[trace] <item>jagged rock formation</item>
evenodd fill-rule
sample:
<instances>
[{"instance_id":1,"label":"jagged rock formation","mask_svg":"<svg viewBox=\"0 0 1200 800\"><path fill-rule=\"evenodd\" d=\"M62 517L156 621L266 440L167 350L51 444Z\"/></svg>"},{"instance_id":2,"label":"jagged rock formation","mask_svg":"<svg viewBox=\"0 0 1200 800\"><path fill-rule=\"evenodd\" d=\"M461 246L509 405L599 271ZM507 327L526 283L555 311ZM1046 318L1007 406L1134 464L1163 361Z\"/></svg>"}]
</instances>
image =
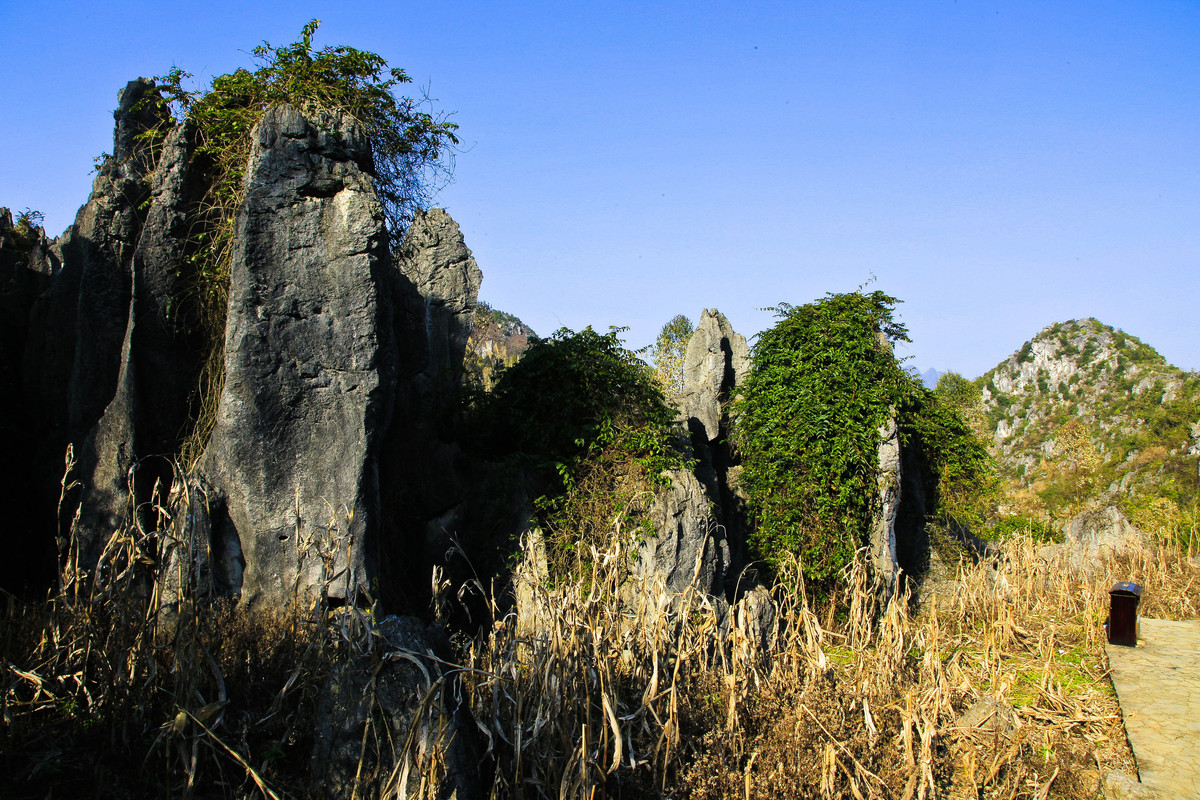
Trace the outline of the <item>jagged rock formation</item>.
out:
<instances>
[{"instance_id":1,"label":"jagged rock formation","mask_svg":"<svg viewBox=\"0 0 1200 800\"><path fill-rule=\"evenodd\" d=\"M371 160L366 137L350 118L329 117L315 125L290 105L270 109L257 127L246 173L246 194L237 220L226 331L225 380L216 423L197 470L208 491L208 502L221 508L214 536L218 552L240 552L246 568L239 589L244 601L281 605L298 594L350 598L377 574L374 559L378 506L377 452L390 414L397 369L388 292L386 233L382 208L365 167ZM230 563L224 573L235 576L238 570Z\"/></svg>"},{"instance_id":2,"label":"jagged rock formation","mask_svg":"<svg viewBox=\"0 0 1200 800\"><path fill-rule=\"evenodd\" d=\"M61 267L29 311L21 392L29 425L39 445L32 452L31 472L38 486L31 501L37 522L54 520L66 446L74 447L75 468L70 477L79 488L68 496L67 510L79 508L74 530L74 555L85 570L95 565L108 538L118 526L131 524L131 497L165 472L161 463L133 470L142 455L170 453L187 412L186 397L192 386L195 360L179 356L188 349L184 337L164 320L174 277L180 206L192 200L185 189L189 131L180 127L161 147L136 137L163 120L157 104L143 102L153 90L153 83L140 79L129 83L119 95L113 156L99 169L91 196L71 227L49 247Z\"/></svg>"},{"instance_id":3,"label":"jagged rock formation","mask_svg":"<svg viewBox=\"0 0 1200 800\"><path fill-rule=\"evenodd\" d=\"M407 294L404 310L407 315L402 327L410 328L407 340L427 342L425 349L409 362L410 369L415 367L425 410L456 402L463 372L463 360L482 277L480 270L465 243L458 226L443 209L417 213L396 256L396 265L415 291ZM419 331L410 330L419 324Z\"/></svg>"},{"instance_id":4,"label":"jagged rock formation","mask_svg":"<svg viewBox=\"0 0 1200 800\"><path fill-rule=\"evenodd\" d=\"M424 610L429 602L429 570L436 564L448 570L455 584L467 577L457 571L462 562L448 556L460 536L470 545L474 519L494 467L465 454L457 441L465 349L482 276L456 222L440 209L417 215L397 253L394 291L400 370L394 422L384 444L381 466L384 519L382 558L385 572L392 576L387 591L393 606Z\"/></svg>"},{"instance_id":5,"label":"jagged rock formation","mask_svg":"<svg viewBox=\"0 0 1200 800\"><path fill-rule=\"evenodd\" d=\"M732 389L744 378L750 367L749 348L745 337L735 332L727 319L717 309L704 309L689 341L684 360L684 386L679 404L683 415L694 435L700 434L705 444L716 441L729 432L722 428L722 421L727 421L724 408L731 398Z\"/></svg>"},{"instance_id":6,"label":"jagged rock formation","mask_svg":"<svg viewBox=\"0 0 1200 800\"><path fill-rule=\"evenodd\" d=\"M659 536L643 544L643 573L659 573L673 592L690 585L713 594L733 593L736 580L734 567L744 556L745 526L744 500L736 486L737 467L729 443L729 421L726 407L737 384L749 370L749 349L745 338L735 332L725 316L715 309L705 309L690 339L684 361L684 387L677 402L690 435L690 444L697 463L694 474L678 470L671 474L671 486L658 492L650 515Z\"/></svg>"},{"instance_id":7,"label":"jagged rock formation","mask_svg":"<svg viewBox=\"0 0 1200 800\"><path fill-rule=\"evenodd\" d=\"M334 114L310 118L288 105L269 110L255 129L234 236L225 341L225 376L214 427L193 472L167 497L183 441L194 429L205 347L179 313L195 203L203 190L191 127L166 123L148 80L131 82L120 95L113 157L99 170L90 199L63 238L36 246L18 270L3 252L4 301L18 321L3 341L7 374L19 358L25 366L16 399L28 442L39 442L29 474L43 496L28 522L52 551L64 450L73 446L75 491L65 497L61 546L70 532L81 568L93 569L113 532L150 521L138 517L155 504L174 508L177 525L158 554L177 579L163 578L166 596L178 595L181 575L198 576L211 593L240 595L246 603L280 604L299 594L349 599L380 576L381 535L397 538L387 549L404 553L411 566L395 574L429 583L422 537L411 548L405 540L466 497L461 455L452 441L464 350L481 275L453 220L440 209L417 214L399 254L389 254L383 211L374 189L370 143L355 121ZM381 525L381 496L408 498L403 524ZM164 140L137 135L157 124L169 130ZM381 471L391 483L381 490Z\"/></svg>"},{"instance_id":8,"label":"jagged rock formation","mask_svg":"<svg viewBox=\"0 0 1200 800\"><path fill-rule=\"evenodd\" d=\"M648 560L662 572L678 578L690 568L703 578L715 574L732 599L740 567L747 562L746 539L748 532L745 495L737 484L741 469L730 443L730 421L725 407L752 366L746 340L734 332L727 319L716 310L705 310L689 342L684 362L685 386L677 401L689 430L697 464L694 478L703 486L709 509L699 512L697 502L676 499L694 493L688 478L675 476L672 494L659 498L655 520L662 530L675 532L675 542ZM868 543L876 575L891 589L901 573L920 578L928 568L930 558L921 457L917 449L902 442L896 410L879 432L877 490ZM886 339L880 335L880 346L890 349Z\"/></svg>"}]
</instances>

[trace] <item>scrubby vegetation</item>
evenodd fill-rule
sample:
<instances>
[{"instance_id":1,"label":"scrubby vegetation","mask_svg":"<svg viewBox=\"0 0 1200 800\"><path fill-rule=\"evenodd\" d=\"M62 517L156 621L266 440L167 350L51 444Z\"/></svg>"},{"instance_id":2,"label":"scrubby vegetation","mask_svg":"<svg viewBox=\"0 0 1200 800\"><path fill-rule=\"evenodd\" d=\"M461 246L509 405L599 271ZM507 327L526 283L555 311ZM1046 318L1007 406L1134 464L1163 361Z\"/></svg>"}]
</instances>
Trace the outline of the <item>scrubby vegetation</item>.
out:
<instances>
[{"instance_id":1,"label":"scrubby vegetation","mask_svg":"<svg viewBox=\"0 0 1200 800\"><path fill-rule=\"evenodd\" d=\"M212 601L203 591L202 573L175 573L163 554L180 545L185 520L160 507L154 526L116 531L96 576L65 571L61 590L46 604L9 599L4 609L1 778L6 796L42 799L51 788L99 797L322 797L309 754L328 723L322 703L350 670L361 671L366 723L349 774L362 796L435 798L443 791L453 732L467 707L483 746L482 789L492 797L898 798L983 797L1091 798L1105 772L1131 768L1116 701L1107 682L1102 633L1109 584L1132 577L1157 587L1141 611L1153 617L1182 618L1200 615L1200 561L1176 542L1197 535L1194 526L1117 560L1107 557L1087 581L1072 572L1062 551L1044 551L1038 539L1017 531L1005 540L1003 560L962 561L952 579L927 587L921 605L888 596L874 581L852 533L849 555L829 577L841 585L837 604L816 600L801 552L776 551L774 582L744 595L730 608L695 590L669 596L656 581L630 582L628 569L639 508L621 484L649 486L681 457L671 446L671 416L652 371L610 334L588 330L537 340L473 411L482 445L536 471L545 490L541 517L561 580L543 581L535 570L517 570L519 605L492 596L490 624L458 636L444 675L417 681L422 698L400 717L389 702L383 671L414 656L379 634L388 624L377 608L294 607L264 614ZM952 379L937 391L914 390L876 334L892 324L890 298L861 295L829 298L802 313L809 325L826 313L843 323L848 352L896 383L865 408L881 415L897 408L907 441L929 456L939 513L967 518L988 472L962 412L973 395ZM776 351L783 366L796 367L841 341L827 336ZM832 376L775 373L777 395ZM857 453L869 475L878 434L874 420ZM434 609L452 606L456 598L436 594ZM522 564L539 559L530 536Z\"/></svg>"},{"instance_id":2,"label":"scrubby vegetation","mask_svg":"<svg viewBox=\"0 0 1200 800\"><path fill-rule=\"evenodd\" d=\"M618 530L639 531L655 487L667 480L663 471L684 465L686 459L676 443L675 412L668 406L651 369L633 352L624 347L617 330L602 335L589 328L577 333L563 328L547 339L534 338L518 363L501 371L492 392L477 397L468 437L489 454L507 458L529 471L539 494L534 504L546 537L554 575L577 575L591 559L591 547L603 546L614 519Z\"/></svg>"},{"instance_id":3,"label":"scrubby vegetation","mask_svg":"<svg viewBox=\"0 0 1200 800\"><path fill-rule=\"evenodd\" d=\"M11 254L15 257L20 257L28 252L37 245L44 233L41 226L44 217L42 213L28 208L17 214L11 225L9 224L8 209L0 209L0 213L4 215L4 221L0 226L0 251Z\"/></svg>"},{"instance_id":4,"label":"scrubby vegetation","mask_svg":"<svg viewBox=\"0 0 1200 800\"><path fill-rule=\"evenodd\" d=\"M1105 771L1132 768L1115 699L1107 682L1102 633L1109 584L1131 576L1159 588L1145 599L1143 613L1163 619L1200 615L1200 566L1170 542L1101 564L1093 580L1076 579L1059 556L1046 557L1035 541L1019 536L1007 543L1004 563L967 563L919 609L882 597L860 560L847 565L842 613L812 603L793 560L780 561L776 587L750 595L725 615L702 593L670 597L649 582L628 595L620 536L596 553L589 582L533 583L519 613L496 606L496 622L459 646L457 679L425 682L416 735L395 737L380 682L363 682L363 698L371 712L352 775L369 796L438 798L456 696L465 701L489 744L483 790L494 797L903 798L950 796L1092 798ZM289 609L276 615L208 605L190 588L166 615L149 560L159 533L121 530L109 544L110 568L98 582L67 574L63 592L47 605L9 600L4 612L1 783L5 797L42 799L51 790L97 797L320 797L307 760L322 699L339 664L383 665L411 657L371 631L382 622L368 610Z\"/></svg>"}]
</instances>

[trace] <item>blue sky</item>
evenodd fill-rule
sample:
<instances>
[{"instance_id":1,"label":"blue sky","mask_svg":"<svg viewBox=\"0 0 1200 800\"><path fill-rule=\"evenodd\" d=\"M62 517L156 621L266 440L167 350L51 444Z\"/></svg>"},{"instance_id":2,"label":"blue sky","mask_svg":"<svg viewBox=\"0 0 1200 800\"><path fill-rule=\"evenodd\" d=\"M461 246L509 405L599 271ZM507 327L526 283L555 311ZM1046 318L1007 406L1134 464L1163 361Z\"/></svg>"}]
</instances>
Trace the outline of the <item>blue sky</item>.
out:
<instances>
[{"instance_id":1,"label":"blue sky","mask_svg":"<svg viewBox=\"0 0 1200 800\"><path fill-rule=\"evenodd\" d=\"M549 335L556 327L627 325L630 345L644 346L673 315L716 306L748 335L772 324L768 307L871 285L903 300L897 311L911 331L910 365L980 375L1051 322L1089 316L1137 335L1183 369L1200 370L1200 6L1194 2L793 2L785 3L223 2L0 2L5 22L0 35L0 205L41 210L52 234L65 229L88 194L93 156L110 149L115 93L130 79L182 67L203 80L250 63L248 51L261 41L291 43L309 18L322 19L316 45L346 44L379 53L423 84L462 127L455 182L438 199L458 221L485 274L482 297Z\"/></svg>"}]
</instances>

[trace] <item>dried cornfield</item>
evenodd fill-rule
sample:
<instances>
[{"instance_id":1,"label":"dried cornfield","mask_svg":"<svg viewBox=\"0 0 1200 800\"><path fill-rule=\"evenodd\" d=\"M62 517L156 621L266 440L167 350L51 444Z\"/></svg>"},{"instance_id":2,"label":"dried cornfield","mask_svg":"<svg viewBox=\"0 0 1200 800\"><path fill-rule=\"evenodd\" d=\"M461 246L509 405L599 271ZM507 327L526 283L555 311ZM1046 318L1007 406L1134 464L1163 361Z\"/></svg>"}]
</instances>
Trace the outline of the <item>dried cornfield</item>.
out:
<instances>
[{"instance_id":1,"label":"dried cornfield","mask_svg":"<svg viewBox=\"0 0 1200 800\"><path fill-rule=\"evenodd\" d=\"M1063 550L1019 537L1005 543L1001 558L960 564L955 580L928 587L919 606L908 597L883 597L860 560L849 570L841 603L814 609L798 580L785 575L772 591L754 590L728 610L701 594L670 595L620 580L620 552L595 553L588 587L546 589L532 583L521 607L476 643L470 657L488 674L473 681L473 706L496 755L495 796L579 797L636 796L692 797L987 798L1095 797L1104 773L1133 768L1106 666L1103 627L1112 583L1133 578L1151 588L1143 613L1166 618L1200 617L1200 561L1169 545L1098 563L1087 577L1070 572Z\"/></svg>"},{"instance_id":2,"label":"dried cornfield","mask_svg":"<svg viewBox=\"0 0 1200 800\"><path fill-rule=\"evenodd\" d=\"M43 798L48 787L93 796L257 797L328 796L335 789L313 785L309 771L319 707L336 670L362 664L367 712L348 797L442 797L453 736L474 735L481 795L496 798L947 798L1094 798L1105 773L1133 769L1104 656L1103 625L1112 583L1133 578L1147 587L1142 612L1154 618L1200 617L1200 560L1170 543L1100 562L1086 576L1070 570L1063 550L1020 537L1006 541L996 559L964 560L953 579L925 586L921 597L883 596L860 560L847 571L840 597L820 605L809 599L793 565L772 588L754 588L732 605L699 593L670 594L631 576L622 543L592 554L585 580L552 585L528 569L518 570L517 602L493 600L494 622L473 637L459 636L454 659L420 681L424 696L398 736L374 699L380 665L414 657L372 632L379 623L369 610L298 608L275 614L251 613L178 593L185 576L168 583L143 576L163 547L159 532L125 531L113 537L100 578L71 574L54 600L30 606L9 598L3 630L3 753L5 795ZM164 614L162 585L177 587Z\"/></svg>"}]
</instances>

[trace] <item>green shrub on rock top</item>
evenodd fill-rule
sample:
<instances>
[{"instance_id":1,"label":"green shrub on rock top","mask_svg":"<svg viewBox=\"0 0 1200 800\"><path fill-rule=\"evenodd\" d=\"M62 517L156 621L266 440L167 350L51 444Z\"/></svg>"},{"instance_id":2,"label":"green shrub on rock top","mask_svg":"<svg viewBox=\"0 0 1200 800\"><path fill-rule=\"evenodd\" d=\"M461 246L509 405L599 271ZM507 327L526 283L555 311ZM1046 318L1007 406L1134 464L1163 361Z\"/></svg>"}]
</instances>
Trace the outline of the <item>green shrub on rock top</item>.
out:
<instances>
[{"instance_id":1,"label":"green shrub on rock top","mask_svg":"<svg viewBox=\"0 0 1200 800\"><path fill-rule=\"evenodd\" d=\"M800 308L783 303L775 309L779 322L756 339L752 352L753 366L734 405L736 447L743 464L742 483L748 493L752 525L749 545L756 554L773 564L786 553L799 554L808 580L827 581L851 560L870 524L878 461L879 430L912 384L891 353L891 343L908 340L906 328L892 317L896 299L877 291L870 293L833 294Z\"/></svg>"},{"instance_id":2,"label":"green shrub on rock top","mask_svg":"<svg viewBox=\"0 0 1200 800\"><path fill-rule=\"evenodd\" d=\"M427 203L434 185L428 170L436 170L449 149L457 144L456 124L426 110L424 100L396 94L399 87L412 81L402 68L388 68L387 60L377 54L345 46L330 46L314 51L311 40L321 22L313 20L303 27L299 41L279 48L265 42L251 51L259 66L254 71L243 69L215 78L207 91L188 90L182 84L190 75L177 67L157 79L165 102L179 121L188 120L196 126L200 140L197 152L221 163L213 191L237 193L250 145L250 132L270 107L290 103L309 116L334 111L347 114L360 123L370 143L373 160L372 170L395 243L399 242L414 211Z\"/></svg>"},{"instance_id":3,"label":"green shrub on rock top","mask_svg":"<svg viewBox=\"0 0 1200 800\"><path fill-rule=\"evenodd\" d=\"M428 203L439 176L450 172L444 158L458 141L455 124L426 110L425 100L402 95L396 90L412 80L400 69L389 69L384 57L343 45L314 49L312 39L320 23L316 19L305 25L297 42L279 48L265 42L251 51L258 67L216 77L206 90L193 90L183 85L192 76L178 67L155 79L159 92L147 95L145 102L163 106L165 123L139 135L153 145L159 144L173 126L187 124L194 141L192 172L198 176L200 198L190 216L186 258L176 271L182 288L173 305L177 325L202 337L205 351L203 373L195 404L198 416L180 451L181 461L190 465L203 450L215 418L216 404L223 380L223 347L235 221L244 196L244 174L252 144L251 133L269 108L289 103L311 118L327 113L347 114L359 123L370 144L375 188L382 202L393 246L400 241L414 212Z\"/></svg>"},{"instance_id":4,"label":"green shrub on rock top","mask_svg":"<svg viewBox=\"0 0 1200 800\"><path fill-rule=\"evenodd\" d=\"M940 399L900 366L891 349L895 342L909 341L905 326L893 317L897 299L878 291L831 294L806 306L781 305L775 309L780 321L757 338L753 348L753 365L733 406L736 449L742 461L741 483L749 496L751 551L772 565L788 554L799 555L806 579L824 585L833 580L867 541L877 498L878 451L883 427L895 413L903 441L921 451L931 513L975 520L990 488L991 461L952 399Z\"/></svg>"}]
</instances>

